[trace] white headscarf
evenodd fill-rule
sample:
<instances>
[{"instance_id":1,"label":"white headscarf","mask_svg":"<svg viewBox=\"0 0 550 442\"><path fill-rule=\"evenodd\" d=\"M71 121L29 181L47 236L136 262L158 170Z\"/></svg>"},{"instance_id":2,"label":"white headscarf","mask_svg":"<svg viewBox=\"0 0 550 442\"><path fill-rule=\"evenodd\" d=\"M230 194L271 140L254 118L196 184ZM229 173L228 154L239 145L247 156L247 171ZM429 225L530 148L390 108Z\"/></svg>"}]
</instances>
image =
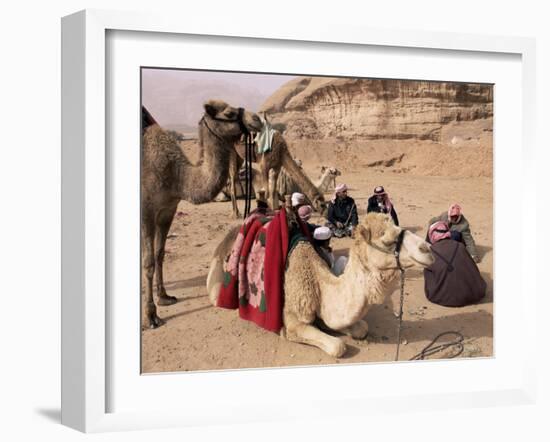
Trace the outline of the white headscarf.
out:
<instances>
[{"instance_id":1,"label":"white headscarf","mask_svg":"<svg viewBox=\"0 0 550 442\"><path fill-rule=\"evenodd\" d=\"M296 192L292 194L291 199L292 205L293 207L305 203L305 197L303 194Z\"/></svg>"},{"instance_id":2,"label":"white headscarf","mask_svg":"<svg viewBox=\"0 0 550 442\"><path fill-rule=\"evenodd\" d=\"M332 235L330 228L325 226L321 226L316 228L313 235L314 239L321 240L325 240L329 239Z\"/></svg>"}]
</instances>

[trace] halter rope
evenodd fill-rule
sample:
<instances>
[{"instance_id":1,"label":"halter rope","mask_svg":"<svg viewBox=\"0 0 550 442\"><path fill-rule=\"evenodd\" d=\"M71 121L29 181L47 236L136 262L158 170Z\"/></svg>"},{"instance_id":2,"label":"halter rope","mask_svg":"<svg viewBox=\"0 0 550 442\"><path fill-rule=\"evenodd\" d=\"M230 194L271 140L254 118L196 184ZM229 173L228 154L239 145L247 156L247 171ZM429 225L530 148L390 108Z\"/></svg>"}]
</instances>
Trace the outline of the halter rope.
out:
<instances>
[{"instance_id":1,"label":"halter rope","mask_svg":"<svg viewBox=\"0 0 550 442\"><path fill-rule=\"evenodd\" d=\"M252 172L253 142L252 135L244 123L243 119L244 115L244 108L238 108L238 114L235 120L222 119L209 115L209 118L213 120L229 123L238 123L241 131L245 138L245 208L243 217L246 218L250 213L252 194ZM228 143L209 126L204 114L199 123L200 124L204 124L208 131L221 142L224 149L231 151L231 147L227 145Z\"/></svg>"},{"instance_id":2,"label":"halter rope","mask_svg":"<svg viewBox=\"0 0 550 442\"><path fill-rule=\"evenodd\" d=\"M426 356L432 355L453 346L458 346L458 350L448 358L456 358L464 351L464 337L460 332L452 331L446 331L438 335L426 346L417 354L408 360L424 360ZM395 361L399 361L399 352L401 340L402 321L404 300L405 269L401 265L399 257L403 241L405 230L402 229L397 239L395 249L393 253L396 259L397 266L400 272L400 306L398 320L397 346L396 351ZM445 335L455 336L455 340L434 346L437 341ZM387 254L391 253L373 244L367 244L375 249Z\"/></svg>"}]
</instances>

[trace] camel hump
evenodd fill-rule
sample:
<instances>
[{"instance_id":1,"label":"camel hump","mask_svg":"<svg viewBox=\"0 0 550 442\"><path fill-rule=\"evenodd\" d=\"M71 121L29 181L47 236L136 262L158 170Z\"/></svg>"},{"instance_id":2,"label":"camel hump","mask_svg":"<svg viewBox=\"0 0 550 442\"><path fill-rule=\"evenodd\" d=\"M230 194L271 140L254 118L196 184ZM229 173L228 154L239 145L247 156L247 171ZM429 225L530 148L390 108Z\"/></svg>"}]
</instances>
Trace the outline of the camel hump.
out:
<instances>
[{"instance_id":1,"label":"camel hump","mask_svg":"<svg viewBox=\"0 0 550 442\"><path fill-rule=\"evenodd\" d=\"M305 242L299 242L291 253L288 259L288 267L285 273L285 309L294 313L300 321L307 323L312 323L320 306L320 290L318 276L315 267L324 265L317 253L309 243Z\"/></svg>"},{"instance_id":2,"label":"camel hump","mask_svg":"<svg viewBox=\"0 0 550 442\"><path fill-rule=\"evenodd\" d=\"M153 125L158 125L158 123L148 110L147 110L145 106L141 106L142 114L142 130L144 130Z\"/></svg>"}]
</instances>

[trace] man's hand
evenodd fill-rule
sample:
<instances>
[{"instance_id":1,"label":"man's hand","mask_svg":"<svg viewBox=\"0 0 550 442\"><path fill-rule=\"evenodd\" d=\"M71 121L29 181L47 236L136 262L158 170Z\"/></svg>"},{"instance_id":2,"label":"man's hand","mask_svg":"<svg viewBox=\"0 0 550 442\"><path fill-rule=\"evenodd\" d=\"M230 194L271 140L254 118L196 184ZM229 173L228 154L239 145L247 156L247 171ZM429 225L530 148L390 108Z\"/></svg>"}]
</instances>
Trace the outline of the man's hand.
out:
<instances>
[{"instance_id":1,"label":"man's hand","mask_svg":"<svg viewBox=\"0 0 550 442\"><path fill-rule=\"evenodd\" d=\"M337 221L336 223L336 227L340 229L342 229L344 227L342 223Z\"/></svg>"}]
</instances>

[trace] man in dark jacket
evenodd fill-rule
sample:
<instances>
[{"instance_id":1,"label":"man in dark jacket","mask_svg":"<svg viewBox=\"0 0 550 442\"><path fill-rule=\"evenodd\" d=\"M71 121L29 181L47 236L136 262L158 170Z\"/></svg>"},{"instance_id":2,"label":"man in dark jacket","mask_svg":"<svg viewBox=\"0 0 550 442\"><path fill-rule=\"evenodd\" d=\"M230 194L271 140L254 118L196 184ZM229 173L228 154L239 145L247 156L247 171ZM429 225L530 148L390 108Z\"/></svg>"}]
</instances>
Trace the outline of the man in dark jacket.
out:
<instances>
[{"instance_id":1,"label":"man in dark jacket","mask_svg":"<svg viewBox=\"0 0 550 442\"><path fill-rule=\"evenodd\" d=\"M383 213L390 214L395 225L399 226L398 218L394 207L390 199L383 186L377 186L374 190L373 194L368 200L367 209L367 213L372 212Z\"/></svg>"},{"instance_id":2,"label":"man in dark jacket","mask_svg":"<svg viewBox=\"0 0 550 442\"><path fill-rule=\"evenodd\" d=\"M328 213L327 217L328 221L327 226L333 231L333 235L337 237L351 236L355 227L358 223L358 218L356 205L354 199L347 195L347 188L346 184L340 184L335 188L335 192L331 201L328 206Z\"/></svg>"},{"instance_id":3,"label":"man in dark jacket","mask_svg":"<svg viewBox=\"0 0 550 442\"><path fill-rule=\"evenodd\" d=\"M432 302L441 305L451 307L459 307L479 302L485 295L487 286L480 273L478 268L463 243L453 240L449 237L436 242L430 247L435 259L433 264L424 270L425 286L426 297Z\"/></svg>"}]
</instances>

